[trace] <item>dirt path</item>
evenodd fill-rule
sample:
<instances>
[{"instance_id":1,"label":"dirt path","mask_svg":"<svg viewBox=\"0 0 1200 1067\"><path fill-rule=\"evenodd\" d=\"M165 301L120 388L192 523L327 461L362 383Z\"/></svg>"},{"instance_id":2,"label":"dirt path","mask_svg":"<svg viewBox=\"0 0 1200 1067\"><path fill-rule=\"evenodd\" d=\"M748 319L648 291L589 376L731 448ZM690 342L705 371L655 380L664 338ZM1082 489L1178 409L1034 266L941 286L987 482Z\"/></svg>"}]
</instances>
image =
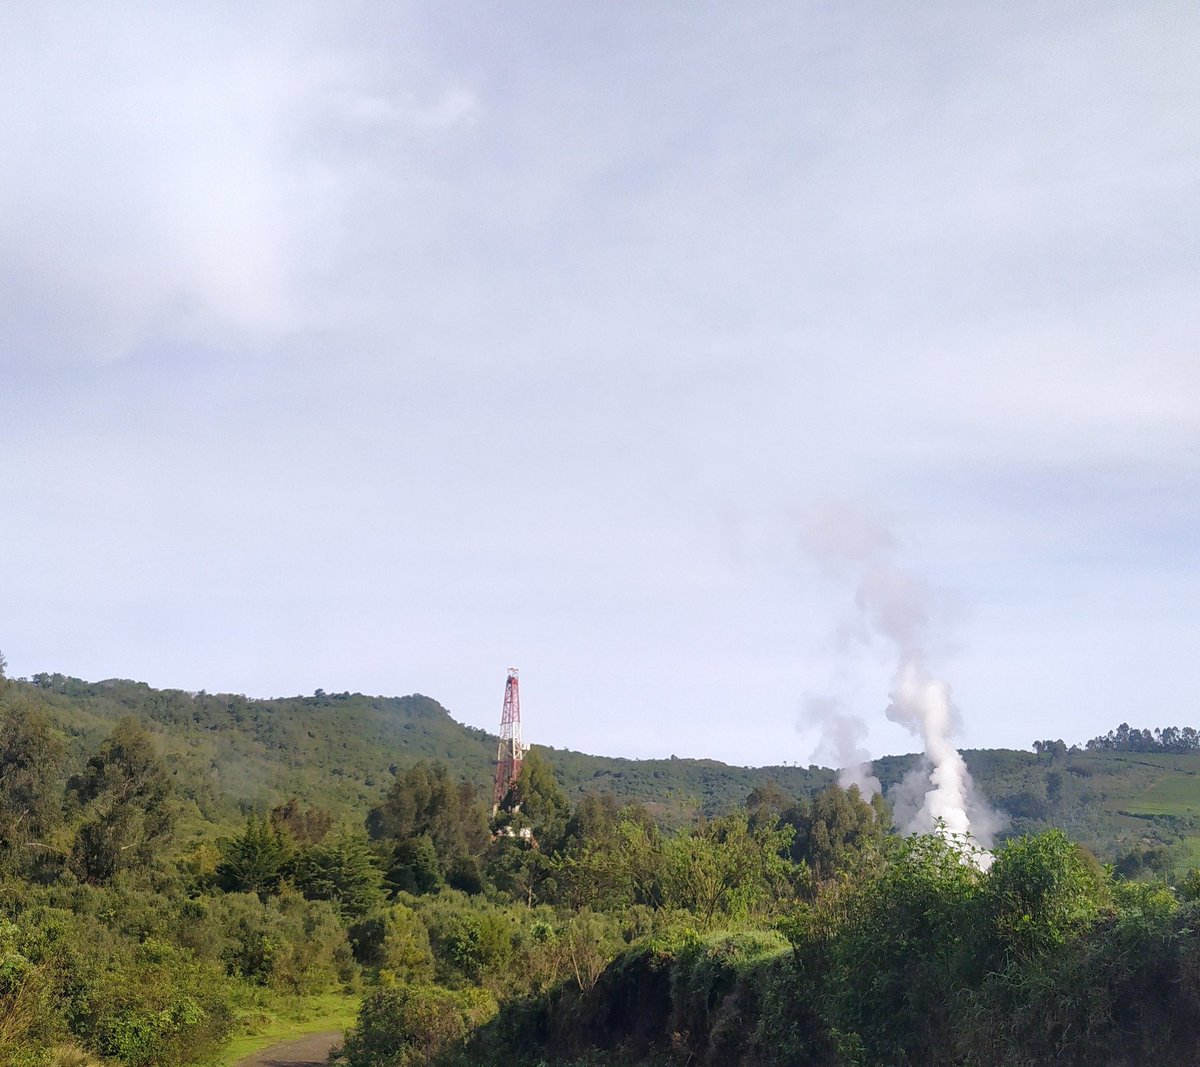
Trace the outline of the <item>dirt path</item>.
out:
<instances>
[{"instance_id":1,"label":"dirt path","mask_svg":"<svg viewBox=\"0 0 1200 1067\"><path fill-rule=\"evenodd\" d=\"M330 1031L309 1035L273 1046L240 1060L235 1067L325 1067L329 1051L342 1042L342 1031Z\"/></svg>"}]
</instances>

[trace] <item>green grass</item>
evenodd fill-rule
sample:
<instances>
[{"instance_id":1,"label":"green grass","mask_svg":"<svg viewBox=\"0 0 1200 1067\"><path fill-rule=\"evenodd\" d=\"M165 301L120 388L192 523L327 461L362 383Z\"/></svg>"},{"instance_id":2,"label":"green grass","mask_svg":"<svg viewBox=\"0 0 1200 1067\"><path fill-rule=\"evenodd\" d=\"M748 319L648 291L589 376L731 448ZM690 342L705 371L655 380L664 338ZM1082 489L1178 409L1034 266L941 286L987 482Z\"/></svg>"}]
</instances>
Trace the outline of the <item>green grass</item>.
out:
<instances>
[{"instance_id":1,"label":"green grass","mask_svg":"<svg viewBox=\"0 0 1200 1067\"><path fill-rule=\"evenodd\" d=\"M1200 867L1200 837L1188 837L1181 841L1179 847L1179 857L1175 872L1177 876L1182 874L1195 867Z\"/></svg>"},{"instance_id":2,"label":"green grass","mask_svg":"<svg viewBox=\"0 0 1200 1067\"><path fill-rule=\"evenodd\" d=\"M1133 814L1187 816L1200 814L1200 782L1195 774L1169 773L1124 806L1126 810Z\"/></svg>"},{"instance_id":3,"label":"green grass","mask_svg":"<svg viewBox=\"0 0 1200 1067\"><path fill-rule=\"evenodd\" d=\"M239 1009L239 1015L230 1043L217 1057L192 1067L231 1067L246 1056L279 1043L314 1033L345 1029L355 1022L360 1001L358 997L339 992L307 996L289 996L256 989L248 992L247 1000Z\"/></svg>"}]
</instances>

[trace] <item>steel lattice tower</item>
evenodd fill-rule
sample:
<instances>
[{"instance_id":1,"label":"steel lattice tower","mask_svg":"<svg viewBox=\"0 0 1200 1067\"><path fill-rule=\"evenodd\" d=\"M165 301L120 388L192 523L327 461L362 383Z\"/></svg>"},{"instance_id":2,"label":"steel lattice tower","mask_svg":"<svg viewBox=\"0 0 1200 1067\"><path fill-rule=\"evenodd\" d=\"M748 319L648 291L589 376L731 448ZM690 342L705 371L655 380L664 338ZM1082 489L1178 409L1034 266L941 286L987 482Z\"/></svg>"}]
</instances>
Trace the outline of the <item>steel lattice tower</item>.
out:
<instances>
[{"instance_id":1,"label":"steel lattice tower","mask_svg":"<svg viewBox=\"0 0 1200 1067\"><path fill-rule=\"evenodd\" d=\"M509 668L506 682L495 773L494 809L502 802L509 789L519 776L526 747L522 742L520 713L518 673L517 668Z\"/></svg>"}]
</instances>

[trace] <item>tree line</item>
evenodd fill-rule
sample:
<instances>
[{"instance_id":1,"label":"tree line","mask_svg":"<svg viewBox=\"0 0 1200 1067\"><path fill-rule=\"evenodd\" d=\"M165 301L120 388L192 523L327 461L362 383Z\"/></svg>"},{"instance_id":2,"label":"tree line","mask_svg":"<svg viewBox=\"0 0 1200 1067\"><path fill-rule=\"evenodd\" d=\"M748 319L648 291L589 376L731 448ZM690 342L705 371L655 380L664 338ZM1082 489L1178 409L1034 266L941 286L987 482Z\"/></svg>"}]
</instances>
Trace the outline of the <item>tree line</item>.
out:
<instances>
[{"instance_id":1,"label":"tree line","mask_svg":"<svg viewBox=\"0 0 1200 1067\"><path fill-rule=\"evenodd\" d=\"M1127 723L1121 723L1116 729L1087 741L1085 748L1092 751L1120 751L1144 753L1158 752L1177 753L1190 753L1200 751L1200 732L1189 726L1172 726L1150 729L1131 728Z\"/></svg>"}]
</instances>

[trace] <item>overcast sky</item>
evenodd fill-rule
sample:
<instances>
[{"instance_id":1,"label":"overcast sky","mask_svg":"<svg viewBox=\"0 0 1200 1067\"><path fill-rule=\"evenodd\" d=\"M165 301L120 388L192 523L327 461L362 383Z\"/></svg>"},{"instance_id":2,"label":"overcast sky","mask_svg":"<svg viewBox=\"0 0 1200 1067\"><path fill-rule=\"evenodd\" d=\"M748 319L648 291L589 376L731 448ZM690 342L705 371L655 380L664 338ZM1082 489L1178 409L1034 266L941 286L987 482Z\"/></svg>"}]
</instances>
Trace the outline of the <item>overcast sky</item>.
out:
<instances>
[{"instance_id":1,"label":"overcast sky","mask_svg":"<svg viewBox=\"0 0 1200 1067\"><path fill-rule=\"evenodd\" d=\"M738 763L810 762L821 741L802 711L813 698L834 698L867 722L872 754L913 750L913 740L885 719L891 653L857 626L853 569L827 567L810 534L890 539L890 565L928 593L932 663L953 688L965 745L1026 747L1041 736L1081 742L1116 725L1197 724L1200 705L1200 6L1176 3L307 4L0 4L0 642L13 676L49 671L261 696L345 690L435 696L462 722L497 729L507 666L520 666L527 738L604 754L711 756Z\"/></svg>"}]
</instances>

